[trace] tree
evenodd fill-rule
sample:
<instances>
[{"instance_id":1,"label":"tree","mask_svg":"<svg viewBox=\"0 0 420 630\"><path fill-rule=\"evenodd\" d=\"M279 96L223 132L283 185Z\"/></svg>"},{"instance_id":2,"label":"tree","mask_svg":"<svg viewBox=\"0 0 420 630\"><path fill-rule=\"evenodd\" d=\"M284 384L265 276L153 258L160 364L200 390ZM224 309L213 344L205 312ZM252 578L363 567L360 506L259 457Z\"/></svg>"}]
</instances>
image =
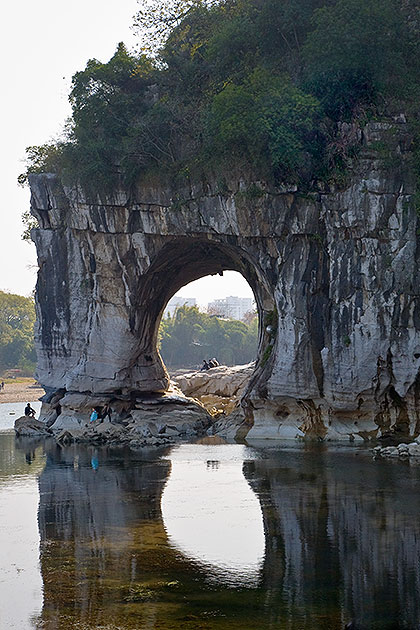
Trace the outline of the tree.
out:
<instances>
[{"instance_id":1,"label":"tree","mask_svg":"<svg viewBox=\"0 0 420 630\"><path fill-rule=\"evenodd\" d=\"M303 50L306 63L306 85L321 98L326 113L336 119L348 117L359 103L371 104L379 92L406 89L407 79L410 74L409 69L408 48L409 36L400 0L338 0L333 6L320 8L314 12L313 18L314 30L308 34Z\"/></svg>"},{"instance_id":2,"label":"tree","mask_svg":"<svg viewBox=\"0 0 420 630\"><path fill-rule=\"evenodd\" d=\"M263 159L271 171L279 177L294 178L298 169L305 163L305 155L310 149L310 139L316 128L319 104L317 100L293 85L287 77L274 76L262 68L256 68L242 85L229 84L214 97L208 119L208 138L209 153L219 155L233 152L250 156L257 163Z\"/></svg>"},{"instance_id":3,"label":"tree","mask_svg":"<svg viewBox=\"0 0 420 630\"><path fill-rule=\"evenodd\" d=\"M141 6L134 19L134 25L141 40L141 46L142 50L156 54L170 35L170 33L196 9L216 4L216 2L211 0L148 0L141 2Z\"/></svg>"},{"instance_id":4,"label":"tree","mask_svg":"<svg viewBox=\"0 0 420 630\"><path fill-rule=\"evenodd\" d=\"M197 307L189 307L185 305L177 309L174 315L163 319L160 326L159 335L159 343L162 356L166 364L171 367L183 366L187 367L198 366L203 360L216 356L221 363L231 365L250 362L256 358L258 334L258 323L257 319L248 326L242 322L234 320L225 320L199 311Z\"/></svg>"},{"instance_id":5,"label":"tree","mask_svg":"<svg viewBox=\"0 0 420 630\"><path fill-rule=\"evenodd\" d=\"M218 176L234 162L240 167L252 168L255 175L275 183L295 181L305 191L318 179L330 182L338 167L345 169L354 148L331 159L335 146L341 142L336 122L349 119L356 125L364 123L367 114L406 112L411 121L416 120L420 90L418 12L416 0L218 0L146 0L137 14L136 23L141 40L140 53L129 52L122 43L107 64L91 59L84 70L74 75L71 96L73 115L65 137L53 144L30 148L28 172L45 170L59 173L69 183L79 182L97 192L114 190L123 181L124 187L135 185L141 177L160 175L170 178L174 186L183 185L190 174ZM420 145L420 131L415 128L415 146Z\"/></svg>"},{"instance_id":6,"label":"tree","mask_svg":"<svg viewBox=\"0 0 420 630\"><path fill-rule=\"evenodd\" d=\"M34 348L33 329L35 321L35 314L34 299L7 293L0 291L0 368L2 371L8 368L20 368L30 373L34 370L36 357Z\"/></svg>"},{"instance_id":7,"label":"tree","mask_svg":"<svg viewBox=\"0 0 420 630\"><path fill-rule=\"evenodd\" d=\"M256 310L250 310L245 313L242 319L243 322L249 327L256 320L258 323L258 315Z\"/></svg>"},{"instance_id":8,"label":"tree","mask_svg":"<svg viewBox=\"0 0 420 630\"><path fill-rule=\"evenodd\" d=\"M22 213L22 221L24 226L24 230L22 234L22 240L29 242L31 241L31 230L39 227L38 221L35 217L31 215L30 211L26 211Z\"/></svg>"}]
</instances>

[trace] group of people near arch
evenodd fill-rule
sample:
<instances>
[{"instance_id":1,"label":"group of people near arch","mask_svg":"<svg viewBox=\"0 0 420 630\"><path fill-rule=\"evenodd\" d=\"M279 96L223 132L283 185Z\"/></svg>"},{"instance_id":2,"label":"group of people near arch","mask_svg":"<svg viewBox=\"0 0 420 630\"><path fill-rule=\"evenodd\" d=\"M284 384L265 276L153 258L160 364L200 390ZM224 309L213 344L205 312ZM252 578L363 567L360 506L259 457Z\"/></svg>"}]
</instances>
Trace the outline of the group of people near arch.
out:
<instances>
[{"instance_id":1,"label":"group of people near arch","mask_svg":"<svg viewBox=\"0 0 420 630\"><path fill-rule=\"evenodd\" d=\"M214 367L218 367L220 365L217 359L215 358L214 358L207 360L205 359L203 360L203 364L200 370L201 371L205 371L210 369Z\"/></svg>"}]
</instances>

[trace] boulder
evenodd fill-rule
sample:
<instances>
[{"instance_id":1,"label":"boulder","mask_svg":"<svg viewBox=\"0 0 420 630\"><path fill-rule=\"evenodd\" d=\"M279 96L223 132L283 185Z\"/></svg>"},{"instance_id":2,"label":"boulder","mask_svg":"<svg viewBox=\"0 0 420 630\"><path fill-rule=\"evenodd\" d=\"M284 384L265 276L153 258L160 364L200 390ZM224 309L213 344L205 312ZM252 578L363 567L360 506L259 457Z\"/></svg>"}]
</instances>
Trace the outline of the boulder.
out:
<instances>
[{"instance_id":1,"label":"boulder","mask_svg":"<svg viewBox=\"0 0 420 630\"><path fill-rule=\"evenodd\" d=\"M171 427L167 435L172 433L171 437L182 435L194 435L206 430L211 423L212 417L201 404L194 399L185 397L181 392L179 394L172 391L167 394L156 399L151 403L143 398L138 399L142 402L136 402L136 408L131 410L131 422L129 427L132 432L139 433L145 437L148 435L157 437L166 432L166 427Z\"/></svg>"},{"instance_id":2,"label":"boulder","mask_svg":"<svg viewBox=\"0 0 420 630\"><path fill-rule=\"evenodd\" d=\"M217 396L223 398L239 398L255 369L255 363L230 367L226 366L219 366L203 372L193 372L173 377L172 382L187 396L193 396L199 399L204 396Z\"/></svg>"},{"instance_id":3,"label":"boulder","mask_svg":"<svg viewBox=\"0 0 420 630\"><path fill-rule=\"evenodd\" d=\"M220 417L208 430L208 435L216 435L223 438L230 439L244 439L250 430L251 426L246 420L242 409L239 407L229 415Z\"/></svg>"},{"instance_id":4,"label":"boulder","mask_svg":"<svg viewBox=\"0 0 420 630\"><path fill-rule=\"evenodd\" d=\"M43 402L41 408L39 416L39 420L43 423L48 427L52 426L56 420L58 416L58 412L56 407L51 404L47 402Z\"/></svg>"},{"instance_id":5,"label":"boulder","mask_svg":"<svg viewBox=\"0 0 420 630\"><path fill-rule=\"evenodd\" d=\"M255 369L255 363L230 367L221 366L202 372L192 372L173 377L172 383L180 389L187 396L194 396L216 420L214 432L230 438L237 436L237 431L244 420L243 413L239 407L240 400ZM237 416L226 423L226 417L237 411L242 416L239 422ZM247 424L245 434L250 430Z\"/></svg>"},{"instance_id":6,"label":"boulder","mask_svg":"<svg viewBox=\"0 0 420 630\"><path fill-rule=\"evenodd\" d=\"M63 431L70 431L74 435L81 435L85 429L89 426L89 418L88 414L80 414L73 410L66 411L66 412L61 413L57 418L53 425L50 428L53 433L57 435Z\"/></svg>"},{"instance_id":7,"label":"boulder","mask_svg":"<svg viewBox=\"0 0 420 630\"><path fill-rule=\"evenodd\" d=\"M26 416L23 416L15 420L14 429L17 436L26 436L45 435L49 435L52 433L45 424L34 418Z\"/></svg>"},{"instance_id":8,"label":"boulder","mask_svg":"<svg viewBox=\"0 0 420 630\"><path fill-rule=\"evenodd\" d=\"M74 436L71 432L67 431L63 431L56 435L56 442L60 445L66 446L74 442Z\"/></svg>"},{"instance_id":9,"label":"boulder","mask_svg":"<svg viewBox=\"0 0 420 630\"><path fill-rule=\"evenodd\" d=\"M115 437L121 434L126 432L126 428L120 424L114 424L106 420L102 421L96 421L91 423L91 427L99 434L106 434L110 436Z\"/></svg>"},{"instance_id":10,"label":"boulder","mask_svg":"<svg viewBox=\"0 0 420 630\"><path fill-rule=\"evenodd\" d=\"M408 447L408 452L410 456L419 457L420 457L420 445L419 445L415 443L413 444L409 444Z\"/></svg>"}]
</instances>

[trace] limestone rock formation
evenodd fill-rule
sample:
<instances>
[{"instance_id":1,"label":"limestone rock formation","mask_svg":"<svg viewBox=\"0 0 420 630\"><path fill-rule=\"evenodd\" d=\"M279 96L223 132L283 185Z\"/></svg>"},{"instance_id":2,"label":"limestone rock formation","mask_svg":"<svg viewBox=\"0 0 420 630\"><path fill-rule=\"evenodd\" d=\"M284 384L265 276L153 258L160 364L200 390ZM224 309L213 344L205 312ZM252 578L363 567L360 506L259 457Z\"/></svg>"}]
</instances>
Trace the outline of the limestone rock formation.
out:
<instances>
[{"instance_id":1,"label":"limestone rock formation","mask_svg":"<svg viewBox=\"0 0 420 630\"><path fill-rule=\"evenodd\" d=\"M38 218L39 228L31 232L38 250L37 317L36 341L38 357L37 377L48 392L61 392L63 396L112 397L123 401L140 393L165 392L170 382L156 347L159 321L166 303L182 286L201 277L228 269L241 272L253 289L260 318L260 335L257 365L241 401L254 438L307 436L342 439L367 438L390 432L417 436L420 430L419 413L420 328L418 218L413 200L415 181L409 165L411 139L404 116L369 124L360 132L358 157L341 188L318 186L305 195L294 186L274 187L248 174L228 174L222 191L217 181L195 180L176 190L165 180L139 184L136 189L92 196L79 188L68 188L53 175L31 175L32 213ZM398 159L395 164L381 156L378 146L386 142Z\"/></svg>"},{"instance_id":2,"label":"limestone rock formation","mask_svg":"<svg viewBox=\"0 0 420 630\"><path fill-rule=\"evenodd\" d=\"M199 400L208 410L221 411L228 414L236 407L255 369L255 363L230 367L226 366L219 366L206 371L195 371L172 376L172 380L177 387L187 396L191 396Z\"/></svg>"},{"instance_id":3,"label":"limestone rock formation","mask_svg":"<svg viewBox=\"0 0 420 630\"><path fill-rule=\"evenodd\" d=\"M241 397L255 369L255 363L230 367L221 366L202 372L183 373L182 375L172 377L172 381L181 389L184 394L198 399L213 416L214 420L207 432L211 435L217 435L231 439L244 439L253 425L245 418L244 411L240 406Z\"/></svg>"},{"instance_id":4,"label":"limestone rock formation","mask_svg":"<svg viewBox=\"0 0 420 630\"><path fill-rule=\"evenodd\" d=\"M135 399L116 397L104 394L103 396L75 393L67 393L59 398L55 396L48 402L44 401L39 422L35 421L41 433L47 431L54 436L57 442L61 444L77 441L128 443L132 446L160 445L179 439L184 439L205 433L211 423L211 417L204 407L195 400L184 396L181 391L173 387L166 394L138 395ZM111 415L102 419L101 412L97 420L90 421L92 409L103 410L106 405ZM48 401L50 398L47 394L44 398Z\"/></svg>"},{"instance_id":5,"label":"limestone rock formation","mask_svg":"<svg viewBox=\"0 0 420 630\"><path fill-rule=\"evenodd\" d=\"M14 427L16 436L27 436L44 435L48 435L51 433L44 423L32 417L22 416L15 420Z\"/></svg>"}]
</instances>

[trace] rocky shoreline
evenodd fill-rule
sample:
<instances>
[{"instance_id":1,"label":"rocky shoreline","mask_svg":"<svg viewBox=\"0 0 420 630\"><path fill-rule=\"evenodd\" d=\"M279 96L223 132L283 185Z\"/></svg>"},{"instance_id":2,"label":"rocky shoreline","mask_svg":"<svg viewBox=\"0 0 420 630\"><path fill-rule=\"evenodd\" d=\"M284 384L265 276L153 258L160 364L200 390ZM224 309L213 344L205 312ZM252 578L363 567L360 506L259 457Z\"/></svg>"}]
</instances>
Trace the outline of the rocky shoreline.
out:
<instances>
[{"instance_id":1,"label":"rocky shoreline","mask_svg":"<svg viewBox=\"0 0 420 630\"><path fill-rule=\"evenodd\" d=\"M172 383L176 386L187 396L191 396L200 401L213 416L218 416L222 413L227 415L239 407L239 402L245 390L245 388L255 369L255 362L243 365L237 365L232 367L220 366L204 371L193 371L179 375L172 376Z\"/></svg>"},{"instance_id":2,"label":"rocky shoreline","mask_svg":"<svg viewBox=\"0 0 420 630\"><path fill-rule=\"evenodd\" d=\"M416 459L420 462L420 438L418 438L409 443L402 442L396 445L382 447L384 446L377 445L373 450L374 458L398 458L403 460L412 459Z\"/></svg>"},{"instance_id":3,"label":"rocky shoreline","mask_svg":"<svg viewBox=\"0 0 420 630\"><path fill-rule=\"evenodd\" d=\"M232 438L245 436L250 427L246 424L240 404L240 396L253 370L253 364L230 368L223 366L204 372L193 372L174 378L168 392L159 394L91 395L61 390L45 394L41 399L42 405L39 419L23 417L16 419L15 430L17 436L51 436L60 444L78 442L116 444L127 444L132 447L153 446L164 446L177 442L214 434ZM99 418L91 422L90 418L93 407L99 411ZM101 418L101 411L109 409L111 415Z\"/></svg>"},{"instance_id":4,"label":"rocky shoreline","mask_svg":"<svg viewBox=\"0 0 420 630\"><path fill-rule=\"evenodd\" d=\"M234 367L220 366L204 372L196 371L172 375L170 390L166 393L113 395L108 394L94 395L60 390L46 394L41 398L42 406L39 419L23 417L17 419L15 423L16 436L51 436L58 444L65 445L75 442L114 445L127 445L131 448L168 446L175 443L194 440L211 436L231 440L243 440L252 427L252 422L247 419L241 404L241 399L254 369L254 363ZM390 434L387 439L389 444L376 446L371 450L375 458L420 459L420 437L389 445L392 441L396 442L399 438ZM89 421L93 407L100 413L97 420ZM366 445L375 441L376 435L365 439ZM109 409L110 414L101 418L101 410Z\"/></svg>"}]
</instances>

